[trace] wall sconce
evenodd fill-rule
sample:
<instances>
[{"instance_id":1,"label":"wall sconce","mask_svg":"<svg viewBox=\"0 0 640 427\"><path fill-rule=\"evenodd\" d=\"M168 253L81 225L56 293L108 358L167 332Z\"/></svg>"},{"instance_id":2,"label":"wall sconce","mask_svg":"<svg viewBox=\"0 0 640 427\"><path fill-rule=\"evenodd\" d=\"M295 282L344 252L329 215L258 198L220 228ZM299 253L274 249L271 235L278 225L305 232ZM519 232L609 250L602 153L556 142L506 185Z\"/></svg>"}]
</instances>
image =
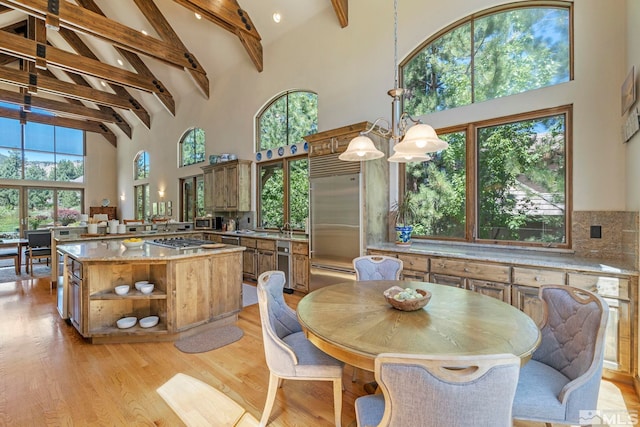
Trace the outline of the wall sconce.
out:
<instances>
[{"instance_id":1,"label":"wall sconce","mask_svg":"<svg viewBox=\"0 0 640 427\"><path fill-rule=\"evenodd\" d=\"M120 200L123 201L125 201L125 194L123 191L120 196Z\"/></svg>"},{"instance_id":2,"label":"wall sconce","mask_svg":"<svg viewBox=\"0 0 640 427\"><path fill-rule=\"evenodd\" d=\"M163 189L159 189L161 190L158 190L158 194L160 198L163 198L165 194L165 191Z\"/></svg>"}]
</instances>

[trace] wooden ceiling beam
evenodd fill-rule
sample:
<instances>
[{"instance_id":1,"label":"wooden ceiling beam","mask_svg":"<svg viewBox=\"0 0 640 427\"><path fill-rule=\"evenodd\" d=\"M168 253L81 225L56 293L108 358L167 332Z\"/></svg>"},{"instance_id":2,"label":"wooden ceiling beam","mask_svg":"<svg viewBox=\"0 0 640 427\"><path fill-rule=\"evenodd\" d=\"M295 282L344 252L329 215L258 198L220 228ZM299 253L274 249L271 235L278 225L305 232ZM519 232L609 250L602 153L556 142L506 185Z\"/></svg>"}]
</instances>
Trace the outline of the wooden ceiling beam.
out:
<instances>
[{"instance_id":1,"label":"wooden ceiling beam","mask_svg":"<svg viewBox=\"0 0 640 427\"><path fill-rule=\"evenodd\" d=\"M93 122L53 116L48 116L30 112L25 112L0 106L0 117L19 120L22 122L31 122L77 129L101 134L106 139L115 147L117 147L117 138L106 125Z\"/></svg>"},{"instance_id":2,"label":"wooden ceiling beam","mask_svg":"<svg viewBox=\"0 0 640 427\"><path fill-rule=\"evenodd\" d=\"M167 42L172 44L183 51L188 52L188 48L182 42L169 23L162 14L153 1L145 0L134 0L137 6L162 39ZM204 74L196 72L192 69L186 69L205 98L209 100L210 92L209 81L208 77ZM203 69L195 56L191 52L189 61L194 61L198 69ZM94 0L78 0L82 3L89 2L94 2Z\"/></svg>"},{"instance_id":3,"label":"wooden ceiling beam","mask_svg":"<svg viewBox=\"0 0 640 427\"><path fill-rule=\"evenodd\" d=\"M117 112L111 107L99 104L96 104L100 111L111 116L115 119L115 123L130 140L132 136L132 129L128 122ZM81 76L70 73L66 73L76 84L90 88L91 88L90 84ZM141 120L144 122L150 120L149 114L144 109L140 108L141 112L135 108L131 111L139 117L142 116ZM80 101L76 99L68 97L64 97L65 101L71 104L88 108L87 106ZM58 81L58 78L48 70L40 70L39 73Z\"/></svg>"},{"instance_id":4,"label":"wooden ceiling beam","mask_svg":"<svg viewBox=\"0 0 640 427\"><path fill-rule=\"evenodd\" d=\"M0 30L0 52L12 55L35 62L38 68L46 68L46 63L67 71L76 72L152 93L158 90L152 82L137 74L101 62L97 60L70 53L52 46L5 32Z\"/></svg>"},{"instance_id":5,"label":"wooden ceiling beam","mask_svg":"<svg viewBox=\"0 0 640 427\"><path fill-rule=\"evenodd\" d=\"M19 59L13 56L4 54L0 54L0 65L6 65L14 62L19 61Z\"/></svg>"},{"instance_id":6,"label":"wooden ceiling beam","mask_svg":"<svg viewBox=\"0 0 640 427\"><path fill-rule=\"evenodd\" d=\"M115 46L114 47L118 52L136 71L139 75L144 76L156 86L158 90L154 94L172 116L175 116L175 100L169 91L147 66L137 54ZM93 0L77 0L78 4L87 9L95 13L105 16L103 12ZM72 45L77 52L84 56L92 57L73 46L80 46L80 43L85 46L84 42L74 33L65 29L65 32L71 33L75 36L74 45ZM191 76L196 75L207 83L207 92L204 94L207 99L209 98L208 81L206 74L197 72L187 69ZM186 51L187 49L183 46L177 46Z\"/></svg>"},{"instance_id":7,"label":"wooden ceiling beam","mask_svg":"<svg viewBox=\"0 0 640 427\"><path fill-rule=\"evenodd\" d=\"M342 28L348 27L348 0L331 0L333 7L340 24Z\"/></svg>"},{"instance_id":8,"label":"wooden ceiling beam","mask_svg":"<svg viewBox=\"0 0 640 427\"><path fill-rule=\"evenodd\" d=\"M75 31L83 33L106 40L122 48L153 57L165 62L184 69L188 68L200 72L205 73L204 69L198 68L188 61L189 53L181 50L170 44L149 36L143 36L140 31L134 29L78 6L68 1L60 1L59 17L60 26ZM0 0L0 4L22 11L28 14L44 20L48 14L47 10L48 0Z\"/></svg>"},{"instance_id":9,"label":"wooden ceiling beam","mask_svg":"<svg viewBox=\"0 0 640 427\"><path fill-rule=\"evenodd\" d=\"M77 34L67 29L63 28L59 32L60 34L71 47L79 54L85 57L98 60L97 56L93 52L82 40ZM133 110L133 111L147 128L150 129L150 115L136 99L136 103L139 108ZM110 84L111 89L119 96L126 98L135 99L126 89L119 85L114 84ZM164 93L164 87L158 81L158 92L153 92L159 99ZM175 114L175 104L172 97L171 98L170 106L172 106ZM78 83L86 86L90 86L86 80L82 79L84 81Z\"/></svg>"},{"instance_id":10,"label":"wooden ceiling beam","mask_svg":"<svg viewBox=\"0 0 640 427\"><path fill-rule=\"evenodd\" d=\"M45 76L40 73L36 74L18 70L5 66L0 68L0 81L12 85L23 87L29 87L31 83L29 78L37 77L37 89L60 96L67 96L75 99L93 102L100 104L123 109L133 110L134 106L131 100L106 92L101 91L88 87L79 86L71 83L65 82Z\"/></svg>"},{"instance_id":11,"label":"wooden ceiling beam","mask_svg":"<svg viewBox=\"0 0 640 427\"><path fill-rule=\"evenodd\" d=\"M257 30L253 24L247 12L242 9L236 0L175 0L173 1L188 9L228 31L236 35L239 39L259 72L263 71L263 51L261 43L261 38Z\"/></svg>"}]
</instances>

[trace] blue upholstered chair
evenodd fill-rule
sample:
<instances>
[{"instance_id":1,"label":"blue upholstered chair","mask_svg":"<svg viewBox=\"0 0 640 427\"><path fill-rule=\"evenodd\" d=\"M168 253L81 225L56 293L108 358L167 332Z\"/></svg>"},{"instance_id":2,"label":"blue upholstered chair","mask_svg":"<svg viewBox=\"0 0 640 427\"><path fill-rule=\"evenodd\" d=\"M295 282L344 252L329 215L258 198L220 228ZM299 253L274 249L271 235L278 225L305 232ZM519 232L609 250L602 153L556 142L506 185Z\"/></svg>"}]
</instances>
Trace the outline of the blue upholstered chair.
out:
<instances>
[{"instance_id":1,"label":"blue upholstered chair","mask_svg":"<svg viewBox=\"0 0 640 427\"><path fill-rule=\"evenodd\" d=\"M353 259L353 265L356 272L356 280L399 280L403 267L403 261L389 256L375 255L371 255L369 256L363 256Z\"/></svg>"},{"instance_id":2,"label":"blue upholstered chair","mask_svg":"<svg viewBox=\"0 0 640 427\"><path fill-rule=\"evenodd\" d=\"M359 397L355 402L357 426L385 427L389 426L454 427L482 426L507 427L512 425L512 408L520 367L520 358L510 354L491 355L439 356L400 354L380 354L375 361L375 376L382 393Z\"/></svg>"},{"instance_id":3,"label":"blue upholstered chair","mask_svg":"<svg viewBox=\"0 0 640 427\"><path fill-rule=\"evenodd\" d=\"M341 426L343 363L326 354L313 345L305 336L297 319L295 311L288 306L283 297L283 289L286 281L283 271L267 271L259 276L257 290L266 361L270 372L269 386L264 410L260 422L260 426L266 426L275 400L277 388L281 385L282 379L305 380L324 380L333 382L335 421L337 427Z\"/></svg>"},{"instance_id":4,"label":"blue upholstered chair","mask_svg":"<svg viewBox=\"0 0 640 427\"><path fill-rule=\"evenodd\" d=\"M603 365L605 332L608 319L608 307L605 301L594 293L569 286L559 285L547 285L540 288L539 294L544 303L545 310L543 322L541 326L542 338L541 345L534 353L531 360L522 368L513 408L513 415L516 419L565 424L580 424L579 410L596 410Z\"/></svg>"}]
</instances>

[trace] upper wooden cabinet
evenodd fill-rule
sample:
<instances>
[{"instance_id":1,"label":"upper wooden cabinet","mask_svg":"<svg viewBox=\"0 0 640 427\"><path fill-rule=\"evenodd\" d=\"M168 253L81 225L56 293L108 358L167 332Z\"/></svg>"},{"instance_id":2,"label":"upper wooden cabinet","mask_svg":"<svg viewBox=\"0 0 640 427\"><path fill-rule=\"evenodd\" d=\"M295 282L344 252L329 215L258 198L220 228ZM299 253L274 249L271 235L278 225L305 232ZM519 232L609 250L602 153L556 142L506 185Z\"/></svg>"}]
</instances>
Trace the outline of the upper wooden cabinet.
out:
<instances>
[{"instance_id":1,"label":"upper wooden cabinet","mask_svg":"<svg viewBox=\"0 0 640 427\"><path fill-rule=\"evenodd\" d=\"M102 206L96 207L98 206L93 206L89 208L89 215L91 218L96 214L104 214L108 215L108 219L110 220L117 219L117 208L112 206L105 206L107 207Z\"/></svg>"},{"instance_id":2,"label":"upper wooden cabinet","mask_svg":"<svg viewBox=\"0 0 640 427\"><path fill-rule=\"evenodd\" d=\"M221 212L243 212L250 211L251 189L251 161L243 160L234 160L203 167L205 192L205 209Z\"/></svg>"}]
</instances>

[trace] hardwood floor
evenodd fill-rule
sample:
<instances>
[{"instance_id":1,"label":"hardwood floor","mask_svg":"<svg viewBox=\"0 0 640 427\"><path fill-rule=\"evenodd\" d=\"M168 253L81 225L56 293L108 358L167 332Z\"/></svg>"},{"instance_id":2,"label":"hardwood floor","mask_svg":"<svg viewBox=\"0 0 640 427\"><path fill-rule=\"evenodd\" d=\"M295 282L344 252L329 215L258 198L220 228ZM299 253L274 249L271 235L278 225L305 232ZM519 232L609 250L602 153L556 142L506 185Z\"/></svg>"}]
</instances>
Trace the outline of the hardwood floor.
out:
<instances>
[{"instance_id":1,"label":"hardwood floor","mask_svg":"<svg viewBox=\"0 0 640 427\"><path fill-rule=\"evenodd\" d=\"M267 393L268 371L264 359L258 305L246 307L241 313L237 325L244 330L244 337L235 343L207 353L191 354L182 353L170 343L116 344L86 344L72 326L59 317L55 308L55 297L46 278L0 284L0 426L179 426L183 424L155 390L179 372L189 375L223 391L259 420ZM285 381L278 395L270 420L273 426L333 426L332 390L329 382ZM603 381L599 408L604 409L630 409L637 410L640 406L631 386ZM351 367L346 367L344 376L343 425L347 426L355 419L353 401L364 393L363 384L373 379L373 374L359 370L356 384L351 382ZM295 308L301 296L285 295L288 304ZM516 427L542 426L542 424L515 422Z\"/></svg>"}]
</instances>

